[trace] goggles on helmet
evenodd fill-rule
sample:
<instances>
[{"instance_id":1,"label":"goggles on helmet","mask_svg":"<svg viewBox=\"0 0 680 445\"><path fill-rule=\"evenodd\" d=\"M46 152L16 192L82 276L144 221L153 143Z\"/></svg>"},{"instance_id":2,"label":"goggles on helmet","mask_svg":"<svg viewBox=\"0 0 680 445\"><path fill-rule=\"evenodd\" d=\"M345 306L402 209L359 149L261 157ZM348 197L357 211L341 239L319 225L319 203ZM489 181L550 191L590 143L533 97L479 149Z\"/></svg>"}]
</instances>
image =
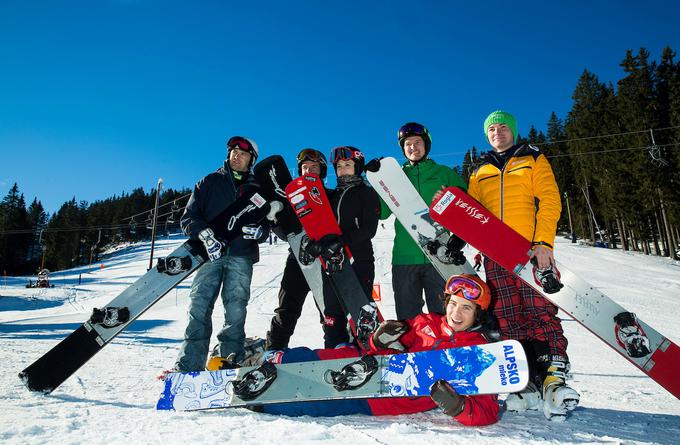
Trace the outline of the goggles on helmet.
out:
<instances>
[{"instance_id":1,"label":"goggles on helmet","mask_svg":"<svg viewBox=\"0 0 680 445\"><path fill-rule=\"evenodd\" d=\"M409 136L424 136L429 135L428 131L426 127L420 124L416 123L409 123L404 125L400 128L398 133L398 137L400 141L405 138Z\"/></svg>"},{"instance_id":2,"label":"goggles on helmet","mask_svg":"<svg viewBox=\"0 0 680 445\"><path fill-rule=\"evenodd\" d=\"M331 155L332 163L335 164L339 161L356 160L363 159L363 154L358 149L351 147L345 146L340 147L332 148Z\"/></svg>"},{"instance_id":3,"label":"goggles on helmet","mask_svg":"<svg viewBox=\"0 0 680 445\"><path fill-rule=\"evenodd\" d=\"M462 276L452 276L446 283L444 293L451 295L455 295L460 296L470 301L477 303L480 298L484 295L484 290L480 284L469 278Z\"/></svg>"},{"instance_id":4,"label":"goggles on helmet","mask_svg":"<svg viewBox=\"0 0 680 445\"><path fill-rule=\"evenodd\" d=\"M250 142L246 139L242 137L238 136L234 136L228 140L227 145L230 150L237 148L241 150L252 154L253 148Z\"/></svg>"},{"instance_id":5,"label":"goggles on helmet","mask_svg":"<svg viewBox=\"0 0 680 445\"><path fill-rule=\"evenodd\" d=\"M319 162L325 164L325 160L322 153L317 150L313 149L304 149L298 153L297 159L298 163L306 161Z\"/></svg>"}]
</instances>

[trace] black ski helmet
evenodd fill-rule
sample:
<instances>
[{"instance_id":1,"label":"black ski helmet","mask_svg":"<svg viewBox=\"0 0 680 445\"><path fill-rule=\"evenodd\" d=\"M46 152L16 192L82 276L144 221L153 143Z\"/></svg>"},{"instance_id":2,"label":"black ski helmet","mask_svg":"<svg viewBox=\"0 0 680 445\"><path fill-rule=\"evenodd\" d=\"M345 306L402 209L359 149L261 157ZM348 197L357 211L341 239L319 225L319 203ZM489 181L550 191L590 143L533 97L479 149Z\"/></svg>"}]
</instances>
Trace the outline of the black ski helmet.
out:
<instances>
[{"instance_id":1,"label":"black ski helmet","mask_svg":"<svg viewBox=\"0 0 680 445\"><path fill-rule=\"evenodd\" d=\"M232 136L227 142L227 153L228 157L232 149L237 148L243 151L248 152L251 156L250 162L248 168L250 169L255 163L258 157L259 151L258 147L254 140L245 137L239 136Z\"/></svg>"},{"instance_id":2,"label":"black ski helmet","mask_svg":"<svg viewBox=\"0 0 680 445\"><path fill-rule=\"evenodd\" d=\"M361 175L364 168L365 158L362 152L358 149L352 146L340 146L332 149L331 153L331 157L332 163L337 173L337 165L338 161L343 160L350 160L354 161L355 175Z\"/></svg>"},{"instance_id":3,"label":"black ski helmet","mask_svg":"<svg viewBox=\"0 0 680 445\"><path fill-rule=\"evenodd\" d=\"M425 146L425 156L428 156L431 148L431 138L430 134L428 130L424 125L414 122L408 122L400 127L398 134L398 140L403 152L404 148L404 143L407 138L411 136L419 136L423 139Z\"/></svg>"},{"instance_id":4,"label":"black ski helmet","mask_svg":"<svg viewBox=\"0 0 680 445\"><path fill-rule=\"evenodd\" d=\"M306 161L318 162L320 165L320 178L325 180L327 173L327 161L323 153L315 149L311 148L305 148L300 151L297 156L298 177L302 175L301 168L301 164Z\"/></svg>"}]
</instances>

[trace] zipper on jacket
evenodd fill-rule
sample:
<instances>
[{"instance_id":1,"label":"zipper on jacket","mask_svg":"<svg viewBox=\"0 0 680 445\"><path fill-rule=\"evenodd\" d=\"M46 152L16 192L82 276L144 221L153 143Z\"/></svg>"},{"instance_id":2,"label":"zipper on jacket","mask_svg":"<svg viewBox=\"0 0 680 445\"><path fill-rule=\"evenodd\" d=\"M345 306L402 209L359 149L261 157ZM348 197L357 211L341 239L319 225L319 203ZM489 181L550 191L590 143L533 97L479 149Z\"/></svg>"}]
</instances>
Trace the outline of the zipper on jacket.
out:
<instances>
[{"instance_id":1,"label":"zipper on jacket","mask_svg":"<svg viewBox=\"0 0 680 445\"><path fill-rule=\"evenodd\" d=\"M343 191L338 202L338 204L336 212L336 217L338 225L339 226L341 225L340 214L340 210L342 201L344 197L348 190L354 187L355 186L351 186L343 190Z\"/></svg>"}]
</instances>

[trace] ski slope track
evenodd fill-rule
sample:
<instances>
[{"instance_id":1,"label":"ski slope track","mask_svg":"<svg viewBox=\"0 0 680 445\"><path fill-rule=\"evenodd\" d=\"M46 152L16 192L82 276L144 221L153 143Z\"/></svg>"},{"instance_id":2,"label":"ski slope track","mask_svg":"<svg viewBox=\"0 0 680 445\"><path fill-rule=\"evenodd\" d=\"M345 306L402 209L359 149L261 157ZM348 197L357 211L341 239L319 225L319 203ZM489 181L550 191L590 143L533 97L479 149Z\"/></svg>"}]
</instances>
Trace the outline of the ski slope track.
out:
<instances>
[{"instance_id":1,"label":"ski slope track","mask_svg":"<svg viewBox=\"0 0 680 445\"><path fill-rule=\"evenodd\" d=\"M75 444L110 443L197 443L280 444L282 437L288 443L371 444L455 443L494 444L590 444L680 444L680 402L577 323L563 317L572 364L571 383L581 394L581 403L566 423L550 423L537 411L521 414L503 412L498 424L481 428L463 427L438 411L393 417L344 416L333 418L288 418L255 413L242 409L205 412L156 412L155 405L163 386L154 376L173 365L185 326L191 277L157 303L49 396L29 392L16 375L87 319L93 307L103 307L147 270L150 243L139 243L112 251L103 262L52 274L53 289L25 289L27 277L11 278L0 283L0 442L4 444L64 443ZM680 342L680 264L667 259L571 244L567 240L557 239L556 256L564 264L675 342ZM278 288L288 246L280 241L275 245L261 244L261 261L255 267L246 328L247 335L264 337L276 306ZM382 286L381 310L386 319L395 317L390 270L393 218L384 222L373 242L376 252L376 282ZM318 316L310 294L290 346L322 347L322 335ZM185 240L181 237L173 237L156 241L155 257L165 256ZM214 326L222 325L222 308L218 301L214 316ZM470 260L476 252L467 247L466 254Z\"/></svg>"}]
</instances>

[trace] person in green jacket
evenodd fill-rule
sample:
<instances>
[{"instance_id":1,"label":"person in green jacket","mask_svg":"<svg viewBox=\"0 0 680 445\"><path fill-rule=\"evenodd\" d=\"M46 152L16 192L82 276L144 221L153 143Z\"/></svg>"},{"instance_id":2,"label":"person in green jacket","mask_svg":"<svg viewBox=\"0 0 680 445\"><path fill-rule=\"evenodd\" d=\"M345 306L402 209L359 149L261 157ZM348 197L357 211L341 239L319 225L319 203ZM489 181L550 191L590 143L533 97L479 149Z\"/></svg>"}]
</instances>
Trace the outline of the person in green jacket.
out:
<instances>
[{"instance_id":1,"label":"person in green jacket","mask_svg":"<svg viewBox=\"0 0 680 445\"><path fill-rule=\"evenodd\" d=\"M401 223L396 219L392 261L392 280L397 318L401 320L409 319L423 312L423 306L426 301L428 312L443 314L445 309L439 295L446 282L428 260L421 249L413 240ZM428 157L431 149L431 135L426 127L413 121L403 125L399 130L398 141L407 160L402 167L404 172L426 203L430 204L436 192L444 187L456 186L466 190L466 185L460 176L451 168L438 164ZM381 212L380 219L385 219L393 213L386 204L381 201ZM423 300L423 290L425 294L425 302Z\"/></svg>"}]
</instances>

